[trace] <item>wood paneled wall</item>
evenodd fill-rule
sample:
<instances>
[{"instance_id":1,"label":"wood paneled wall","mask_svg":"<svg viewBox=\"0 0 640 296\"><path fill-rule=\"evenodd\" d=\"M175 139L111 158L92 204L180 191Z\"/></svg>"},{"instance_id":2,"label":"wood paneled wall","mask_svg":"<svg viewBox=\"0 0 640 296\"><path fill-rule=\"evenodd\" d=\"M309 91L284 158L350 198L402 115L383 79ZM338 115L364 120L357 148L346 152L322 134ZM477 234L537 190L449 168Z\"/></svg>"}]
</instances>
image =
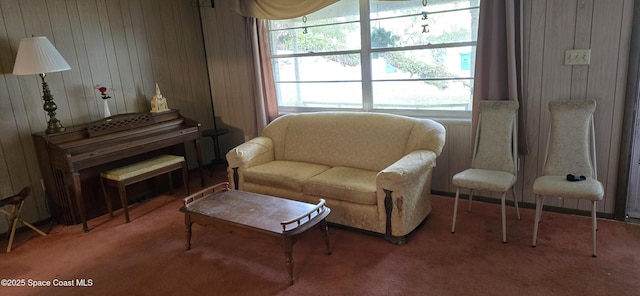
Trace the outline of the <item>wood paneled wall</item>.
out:
<instances>
[{"instance_id":1,"label":"wood paneled wall","mask_svg":"<svg viewBox=\"0 0 640 296\"><path fill-rule=\"evenodd\" d=\"M258 136L253 81L254 75L250 44L244 18L231 10L231 1L219 1L215 3L215 9L207 8L201 8L206 52L210 74L210 81L213 92L214 109L218 128L226 128L230 130L229 134L221 137L221 151L225 152L239 144Z\"/></svg>"},{"instance_id":2,"label":"wood paneled wall","mask_svg":"<svg viewBox=\"0 0 640 296\"><path fill-rule=\"evenodd\" d=\"M598 102L595 118L598 159L598 176L605 186L605 200L598 204L598 212L612 214L615 202L618 158L625 91L627 65L633 6L633 0L539 0L535 1L524 1L524 74L526 125L523 131L527 133L531 153L520 158L520 169L516 186L519 200L532 204L536 201L531 189L533 182L542 169L548 125L548 102L556 100L576 100L591 98ZM255 136L255 119L252 94L246 88L246 83L251 75L250 66L245 63L251 58L240 56L248 53L242 18L229 11L228 3L216 3L216 9L203 9L205 32L216 114L224 124L234 129L231 136L223 140L223 151L227 150ZM452 121L445 119L437 119L447 127L447 143L434 172L432 185L434 190L454 193L456 188L451 184L452 175L470 166L472 146L470 125L469 121ZM591 49L591 63L587 66L568 66L563 64L566 49ZM547 204L577 210L589 210L587 202L547 199ZM491 197L497 196L487 192L479 194Z\"/></svg>"},{"instance_id":3,"label":"wood paneled wall","mask_svg":"<svg viewBox=\"0 0 640 296\"><path fill-rule=\"evenodd\" d=\"M213 127L211 96L218 127L229 128L231 132L220 138L222 153L257 135L254 96L252 90L252 66L243 18L229 10L229 1L216 1L215 8L201 7L202 24L193 0L0 0L0 104L0 196L9 195L28 185L34 188L34 196L27 205L24 216L30 221L44 220L49 216L40 182L40 174L30 134L45 130L47 115L42 109L40 83L37 77L18 77L11 75L18 44L21 38L33 35L48 37L72 66L72 70L46 75L59 108L58 116L66 126L97 120L102 115L101 104L95 85L107 85L110 89L112 114L146 111L157 81L172 108L180 109L182 114L202 122L205 128ZM598 205L598 212L612 213L615 200L618 159L633 0L538 0L524 2L525 93L526 127L531 153L521 159L516 193L521 201L534 203L531 185L541 169L548 124L547 103L554 100L592 98L597 100L596 124L598 157L598 175L606 188L605 200ZM450 180L453 175L469 166L472 143L469 122L440 120L447 128L447 143L434 172L433 190L455 192ZM587 66L564 66L564 50L591 48L591 64ZM571 209L587 210L587 205L569 201L549 201L554 205ZM6 231L6 224L0 219L0 233Z\"/></svg>"},{"instance_id":4,"label":"wood paneled wall","mask_svg":"<svg viewBox=\"0 0 640 296\"><path fill-rule=\"evenodd\" d=\"M609 215L613 213L618 188L616 188L626 84L634 0L574 0L558 1L548 0L544 1L524 1L524 88L525 102L520 108L525 108L526 133L528 138L530 154L520 158L520 168L516 190L519 200L531 204L536 203L532 188L535 178L541 173L549 125L548 102L558 100L580 100L588 98L598 101L595 116L596 142L598 177L605 187L605 198L598 205L597 211ZM470 164L471 139L468 125L443 121L448 130L447 151L440 157L435 173L438 181L433 185L435 190L455 193L455 188L450 184L451 176ZM591 49L591 60L589 66L564 66L564 52L569 49ZM547 198L545 204L568 209L588 211L590 207L588 202ZM486 192L479 194L497 198L497 195ZM460 160L468 162L461 166Z\"/></svg>"},{"instance_id":5,"label":"wood paneled wall","mask_svg":"<svg viewBox=\"0 0 640 296\"><path fill-rule=\"evenodd\" d=\"M204 128L213 128L213 117L202 31L198 8L192 6L193 1L185 0L0 0L0 198L19 191L23 186L32 186L33 192L26 204L23 215L27 221L40 221L49 217L31 133L44 131L48 118L42 107L41 81L37 76L15 76L11 74L19 42L23 37L46 36L54 45L71 66L72 70L48 74L46 78L58 107L57 116L66 127L84 124L102 118L102 102L96 89L98 85L108 87L110 109L112 114L143 112L151 108L149 102L155 92L157 82L171 109L180 109L182 115L201 122ZM6 220L0 218L0 234L7 229Z\"/></svg>"},{"instance_id":6,"label":"wood paneled wall","mask_svg":"<svg viewBox=\"0 0 640 296\"><path fill-rule=\"evenodd\" d=\"M613 213L617 190L616 186L626 84L626 78L634 0L617 0L613 1L595 0L549 1L525 1L525 47L526 90L527 134L530 140L531 155L523 158L523 201L533 202L532 183L542 166L542 159L546 146L546 131L549 125L549 115L547 107L549 101L568 99L577 100L588 98L595 99L598 105L595 114L596 141L598 177L605 187L605 199L598 204L598 212ZM587 66L568 66L563 64L565 49L591 49L591 63ZM573 200L555 200L548 203L558 206L583 210L589 210L588 202L577 202Z\"/></svg>"}]
</instances>

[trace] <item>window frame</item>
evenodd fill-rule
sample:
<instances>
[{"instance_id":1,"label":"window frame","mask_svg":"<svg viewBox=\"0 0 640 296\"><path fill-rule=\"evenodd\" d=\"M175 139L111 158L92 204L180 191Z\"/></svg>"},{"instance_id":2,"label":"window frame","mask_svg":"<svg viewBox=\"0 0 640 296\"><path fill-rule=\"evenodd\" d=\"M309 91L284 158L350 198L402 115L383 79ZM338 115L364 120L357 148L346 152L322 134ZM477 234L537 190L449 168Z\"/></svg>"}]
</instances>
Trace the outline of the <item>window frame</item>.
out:
<instances>
[{"instance_id":1,"label":"window frame","mask_svg":"<svg viewBox=\"0 0 640 296\"><path fill-rule=\"evenodd\" d=\"M373 108L373 82L396 81L419 81L444 80L440 78L403 79L373 80L372 75L372 54L379 52L386 52L449 48L468 46L474 47L473 57L477 49L477 38L471 41L459 42L417 45L398 47L372 48L371 43L371 26L370 7L372 0L359 0L359 21L347 21L343 23L360 23L360 49L331 51L278 54L270 53L270 60L284 58L313 57L322 56L356 54L360 55L361 80L345 80L333 81L329 80L315 81L305 83L357 82L362 84L362 108L309 107L291 106L281 106L278 98L278 110L279 114L327 111L345 111L368 112L388 113L421 118L437 118L453 120L459 119L464 121L471 120L472 110L451 110L379 109ZM453 80L469 79L472 81L476 78L473 72L471 77L457 77ZM303 29L302 25L289 28L276 30L288 30ZM479 5L456 10L471 10L480 8ZM271 32L271 25L267 21L267 30ZM309 25L308 28L327 25ZM477 31L471 31L473 35L477 36ZM473 88L470 94L473 98ZM274 72L274 79L277 77Z\"/></svg>"}]
</instances>

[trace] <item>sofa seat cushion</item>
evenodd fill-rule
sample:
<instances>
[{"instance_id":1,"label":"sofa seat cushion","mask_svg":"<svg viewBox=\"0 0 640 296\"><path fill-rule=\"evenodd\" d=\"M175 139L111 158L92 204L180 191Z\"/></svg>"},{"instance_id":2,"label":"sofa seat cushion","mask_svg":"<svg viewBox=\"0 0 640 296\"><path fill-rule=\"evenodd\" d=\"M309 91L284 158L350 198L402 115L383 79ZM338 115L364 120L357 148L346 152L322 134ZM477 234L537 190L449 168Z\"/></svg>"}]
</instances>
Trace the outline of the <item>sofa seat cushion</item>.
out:
<instances>
[{"instance_id":1,"label":"sofa seat cushion","mask_svg":"<svg viewBox=\"0 0 640 296\"><path fill-rule=\"evenodd\" d=\"M376 191L376 172L354 168L344 167L333 167L307 180L303 186L303 193L307 195L312 195L324 197L330 199L346 201L360 204L373 205L377 204Z\"/></svg>"},{"instance_id":2,"label":"sofa seat cushion","mask_svg":"<svg viewBox=\"0 0 640 296\"><path fill-rule=\"evenodd\" d=\"M244 178L245 182L255 183L262 185L288 189L300 192L302 191L302 186L308 179L321 173L329 169L331 167L321 165L302 162L288 161L273 161L248 168L244 172Z\"/></svg>"}]
</instances>

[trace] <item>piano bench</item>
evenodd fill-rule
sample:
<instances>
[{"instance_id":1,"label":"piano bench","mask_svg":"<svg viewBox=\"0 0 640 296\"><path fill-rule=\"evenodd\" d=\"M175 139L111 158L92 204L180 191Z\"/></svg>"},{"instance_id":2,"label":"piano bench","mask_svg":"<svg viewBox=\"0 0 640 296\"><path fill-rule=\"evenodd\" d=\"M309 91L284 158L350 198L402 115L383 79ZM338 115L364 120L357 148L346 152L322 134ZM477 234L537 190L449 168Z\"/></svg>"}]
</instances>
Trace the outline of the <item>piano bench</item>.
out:
<instances>
[{"instance_id":1,"label":"piano bench","mask_svg":"<svg viewBox=\"0 0 640 296\"><path fill-rule=\"evenodd\" d=\"M169 155L163 155L153 158L129 165L107 171L101 173L101 180L103 192L110 216L113 217L113 209L107 191L107 186L115 187L118 189L120 198L124 212L126 223L130 222L128 207L128 200L126 196L126 186L167 173L169 180L170 192L173 193L173 184L171 174L174 170L182 169L183 183L187 192L187 197L190 193L188 183L188 173L185 159L181 156Z\"/></svg>"}]
</instances>

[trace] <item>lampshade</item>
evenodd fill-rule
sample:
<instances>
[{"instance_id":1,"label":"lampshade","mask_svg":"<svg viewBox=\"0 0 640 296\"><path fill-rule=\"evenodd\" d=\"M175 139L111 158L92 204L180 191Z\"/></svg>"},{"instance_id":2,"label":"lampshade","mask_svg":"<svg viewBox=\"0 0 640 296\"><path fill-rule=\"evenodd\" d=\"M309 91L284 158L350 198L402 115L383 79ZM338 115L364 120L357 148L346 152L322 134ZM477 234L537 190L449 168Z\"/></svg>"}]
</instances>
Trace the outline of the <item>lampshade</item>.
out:
<instances>
[{"instance_id":1,"label":"lampshade","mask_svg":"<svg viewBox=\"0 0 640 296\"><path fill-rule=\"evenodd\" d=\"M61 55L46 37L39 37L24 38L20 42L14 66L13 73L15 75L25 75L49 73L72 69Z\"/></svg>"}]
</instances>

